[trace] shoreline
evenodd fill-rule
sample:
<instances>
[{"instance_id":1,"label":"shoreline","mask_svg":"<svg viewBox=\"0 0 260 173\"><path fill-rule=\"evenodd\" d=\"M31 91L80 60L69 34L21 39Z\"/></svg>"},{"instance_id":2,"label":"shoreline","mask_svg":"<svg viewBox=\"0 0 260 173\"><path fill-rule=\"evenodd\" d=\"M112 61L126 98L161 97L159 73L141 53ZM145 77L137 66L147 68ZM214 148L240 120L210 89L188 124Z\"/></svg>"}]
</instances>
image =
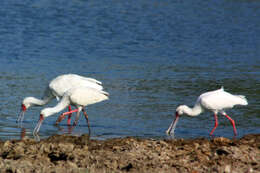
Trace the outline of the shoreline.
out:
<instances>
[{"instance_id":1,"label":"shoreline","mask_svg":"<svg viewBox=\"0 0 260 173\"><path fill-rule=\"evenodd\" d=\"M37 141L33 139L13 140L0 141L0 172L83 172L191 172L195 173L200 172L260 172L260 134L250 134L238 139L230 139L222 137L218 137L211 139L202 138L188 139L144 139L136 137L115 138L103 140L90 139L88 135L87 134L80 136L56 135Z\"/></svg>"}]
</instances>

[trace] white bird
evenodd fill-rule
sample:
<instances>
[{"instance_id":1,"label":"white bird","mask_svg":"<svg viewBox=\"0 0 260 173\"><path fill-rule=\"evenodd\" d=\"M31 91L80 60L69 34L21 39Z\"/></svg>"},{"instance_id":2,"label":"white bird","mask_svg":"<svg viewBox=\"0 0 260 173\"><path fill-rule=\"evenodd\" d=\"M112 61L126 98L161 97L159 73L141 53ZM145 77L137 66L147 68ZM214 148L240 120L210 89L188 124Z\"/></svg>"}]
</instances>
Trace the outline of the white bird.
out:
<instances>
[{"instance_id":1,"label":"white bird","mask_svg":"<svg viewBox=\"0 0 260 173\"><path fill-rule=\"evenodd\" d=\"M38 133L39 130L43 120L47 117L59 112L66 108L68 105L72 105L78 108L77 109L72 111L70 111L62 114L63 117L64 116L73 112L77 112L77 114L75 120L74 125L76 125L79 118L80 113L82 110L84 114L87 121L89 131L90 133L90 128L88 118L88 116L85 111L84 108L85 107L92 104L100 102L106 100L108 100L109 93L106 92L102 90L98 90L93 88L87 87L75 87L77 88L72 88L67 91L63 96L61 100L55 107L49 108L45 108L41 111L40 115L39 120L34 130L34 134Z\"/></svg>"},{"instance_id":2,"label":"white bird","mask_svg":"<svg viewBox=\"0 0 260 173\"><path fill-rule=\"evenodd\" d=\"M61 98L68 89L75 87L85 86L94 88L98 90L103 90L102 84L103 83L93 78L89 78L74 74L66 74L58 76L57 77L50 81L50 82L46 88L43 96L42 99L40 99L33 97L27 97L23 99L21 106L21 111L19 115L18 116L17 122L22 122L24 117L25 112L29 107L34 106L42 106L46 104L55 98L58 100ZM70 120L71 114L68 118L68 124L70 124ZM69 106L69 110L71 110L70 104Z\"/></svg>"},{"instance_id":3,"label":"white bird","mask_svg":"<svg viewBox=\"0 0 260 173\"><path fill-rule=\"evenodd\" d=\"M227 118L228 118L231 123L233 127L234 134L236 137L237 133L235 125L235 121L227 115L224 111L226 109L232 108L233 106L238 105L248 105L247 98L246 100L245 96L239 95L233 95L225 91L223 87L221 87L221 89L204 93L200 95L196 102L194 107L193 108L189 108L189 107L185 105L181 105L177 107L176 111L176 115L175 119L171 124L166 132L168 135L172 132L174 133L175 128L180 116L181 115L185 114L189 116L197 116L201 113L206 110L212 111L214 113L215 121L215 125L211 132L210 131L210 135L212 135L218 125L218 118L217 116L218 112L219 112Z\"/></svg>"}]
</instances>

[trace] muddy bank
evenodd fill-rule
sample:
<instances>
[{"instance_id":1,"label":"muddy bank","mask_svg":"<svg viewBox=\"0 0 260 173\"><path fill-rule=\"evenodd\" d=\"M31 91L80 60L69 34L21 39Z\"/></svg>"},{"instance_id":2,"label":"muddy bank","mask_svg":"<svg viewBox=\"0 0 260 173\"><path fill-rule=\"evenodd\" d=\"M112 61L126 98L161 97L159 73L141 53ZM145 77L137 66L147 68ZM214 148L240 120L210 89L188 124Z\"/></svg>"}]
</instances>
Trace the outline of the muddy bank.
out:
<instances>
[{"instance_id":1,"label":"muddy bank","mask_svg":"<svg viewBox=\"0 0 260 173\"><path fill-rule=\"evenodd\" d=\"M195 173L200 172L260 172L260 134L247 135L240 139L231 140L226 138L215 138L211 140L202 138L186 140L182 139L163 140L141 139L131 137L105 140L90 140L87 134L80 137L61 135L53 136L38 142L32 139L14 140L4 141L0 142L0 172L69 172L191 172Z\"/></svg>"}]
</instances>

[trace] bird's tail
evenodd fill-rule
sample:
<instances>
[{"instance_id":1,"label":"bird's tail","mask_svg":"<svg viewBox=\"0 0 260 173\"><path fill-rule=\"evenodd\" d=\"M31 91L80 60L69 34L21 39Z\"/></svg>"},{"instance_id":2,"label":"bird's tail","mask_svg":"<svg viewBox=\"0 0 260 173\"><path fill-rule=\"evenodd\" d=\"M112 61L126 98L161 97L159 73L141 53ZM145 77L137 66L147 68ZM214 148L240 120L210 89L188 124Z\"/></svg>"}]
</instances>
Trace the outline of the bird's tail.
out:
<instances>
[{"instance_id":1,"label":"bird's tail","mask_svg":"<svg viewBox=\"0 0 260 173\"><path fill-rule=\"evenodd\" d=\"M91 82L96 83L100 85L102 85L102 82L97 80L93 78L84 78Z\"/></svg>"},{"instance_id":2,"label":"bird's tail","mask_svg":"<svg viewBox=\"0 0 260 173\"><path fill-rule=\"evenodd\" d=\"M101 92L103 92L101 93L108 97L110 94L107 92L102 90Z\"/></svg>"},{"instance_id":3,"label":"bird's tail","mask_svg":"<svg viewBox=\"0 0 260 173\"><path fill-rule=\"evenodd\" d=\"M248 105L248 102L245 96L243 95L236 95L240 100L239 104L242 105Z\"/></svg>"}]
</instances>

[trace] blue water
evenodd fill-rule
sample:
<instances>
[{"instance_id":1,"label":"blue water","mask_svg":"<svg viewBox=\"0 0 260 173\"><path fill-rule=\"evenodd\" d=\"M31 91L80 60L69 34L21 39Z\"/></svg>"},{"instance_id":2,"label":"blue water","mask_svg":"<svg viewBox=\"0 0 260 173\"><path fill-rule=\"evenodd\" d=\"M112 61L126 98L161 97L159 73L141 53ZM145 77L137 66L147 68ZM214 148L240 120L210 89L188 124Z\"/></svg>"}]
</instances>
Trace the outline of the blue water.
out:
<instances>
[{"instance_id":1,"label":"blue water","mask_svg":"<svg viewBox=\"0 0 260 173\"><path fill-rule=\"evenodd\" d=\"M61 74L74 73L95 78L103 82L105 90L110 93L110 100L87 107L93 138L105 138L132 136L159 138L167 138L165 131L173 120L176 107L181 104L193 105L200 94L204 92L217 89L224 86L227 91L236 94L246 95L249 105L244 107L237 107L227 112L236 122L239 137L251 133L260 133L260 21L260 1L244 0L192 1L166 0L162 1L156 0L125 1L113 0L42 0L36 1L26 0L22 1L4 0L1 3L0 16L0 103L0 136L1 140L12 139L19 139L21 131L26 131L26 137L32 137L32 132L38 120L41 107L33 107L27 111L23 125L16 124L16 119L20 109L20 105L24 97L29 96L41 97L48 81ZM175 138L181 138L208 137L210 131L214 125L214 117L211 113L207 112L195 117L181 117L175 132ZM39 134L41 138L56 134L69 133L73 135L79 135L89 132L83 115L78 126L71 131L67 128L65 120L59 127L53 126L58 114L45 119ZM233 137L233 130L228 120L224 116L219 116L219 125L214 134L218 136ZM54 100L44 107L53 106L58 102Z\"/></svg>"}]
</instances>

